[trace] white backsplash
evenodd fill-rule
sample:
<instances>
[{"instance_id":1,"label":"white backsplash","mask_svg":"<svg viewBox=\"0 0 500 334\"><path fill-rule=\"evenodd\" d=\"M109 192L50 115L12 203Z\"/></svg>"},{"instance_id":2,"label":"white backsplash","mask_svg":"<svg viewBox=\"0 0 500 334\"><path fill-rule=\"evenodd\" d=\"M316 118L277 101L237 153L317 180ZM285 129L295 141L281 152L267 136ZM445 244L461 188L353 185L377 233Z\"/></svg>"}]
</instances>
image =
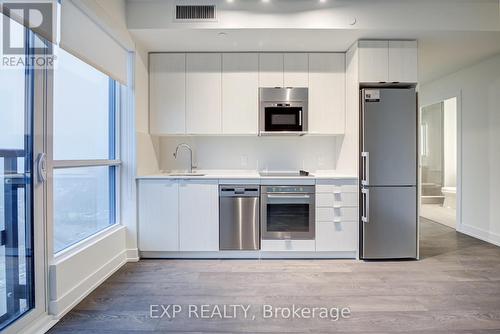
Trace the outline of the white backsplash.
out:
<instances>
[{"instance_id":1,"label":"white backsplash","mask_svg":"<svg viewBox=\"0 0 500 334\"><path fill-rule=\"evenodd\" d=\"M198 169L205 169L226 170L230 169L241 170L296 170L303 169L313 172L317 170L335 170L340 148L343 140L343 136L314 136L292 137L266 137L226 136L194 136L190 137L164 137L160 139L160 170L182 170L188 168L189 152L183 148L176 161L173 156L176 146L180 143L188 143L193 149L193 160Z\"/></svg>"}]
</instances>

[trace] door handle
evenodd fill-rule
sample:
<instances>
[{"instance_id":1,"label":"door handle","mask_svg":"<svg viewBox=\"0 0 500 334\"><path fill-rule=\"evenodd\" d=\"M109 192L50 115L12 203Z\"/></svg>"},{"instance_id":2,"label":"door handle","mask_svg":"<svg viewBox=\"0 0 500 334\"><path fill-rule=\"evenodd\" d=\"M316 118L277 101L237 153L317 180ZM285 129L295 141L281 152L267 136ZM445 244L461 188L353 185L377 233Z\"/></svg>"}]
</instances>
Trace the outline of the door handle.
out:
<instances>
[{"instance_id":1,"label":"door handle","mask_svg":"<svg viewBox=\"0 0 500 334\"><path fill-rule=\"evenodd\" d=\"M362 162L362 177L361 184L364 186L368 186L369 184L369 152L361 152Z\"/></svg>"},{"instance_id":2,"label":"door handle","mask_svg":"<svg viewBox=\"0 0 500 334\"><path fill-rule=\"evenodd\" d=\"M361 191L363 196L362 211L362 215L361 219L363 223L369 223L370 210L369 209L369 189L367 188L363 188Z\"/></svg>"},{"instance_id":3,"label":"door handle","mask_svg":"<svg viewBox=\"0 0 500 334\"><path fill-rule=\"evenodd\" d=\"M43 183L46 182L47 178L47 164L46 153L39 153L37 157L36 161L37 179L39 183Z\"/></svg>"},{"instance_id":4,"label":"door handle","mask_svg":"<svg viewBox=\"0 0 500 334\"><path fill-rule=\"evenodd\" d=\"M267 197L270 198L287 199L309 199L310 197L310 195L280 195L268 194Z\"/></svg>"}]
</instances>

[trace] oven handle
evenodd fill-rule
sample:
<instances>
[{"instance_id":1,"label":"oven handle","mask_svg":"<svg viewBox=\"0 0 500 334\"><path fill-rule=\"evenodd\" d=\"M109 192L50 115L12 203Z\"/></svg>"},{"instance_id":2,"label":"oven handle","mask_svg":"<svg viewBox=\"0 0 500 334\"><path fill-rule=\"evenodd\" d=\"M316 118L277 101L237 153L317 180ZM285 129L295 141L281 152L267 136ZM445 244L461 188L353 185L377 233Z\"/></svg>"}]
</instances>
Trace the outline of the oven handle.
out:
<instances>
[{"instance_id":1,"label":"oven handle","mask_svg":"<svg viewBox=\"0 0 500 334\"><path fill-rule=\"evenodd\" d=\"M267 194L267 197L270 198L290 199L302 198L304 198L308 199L312 197L309 195L283 195L271 194Z\"/></svg>"}]
</instances>

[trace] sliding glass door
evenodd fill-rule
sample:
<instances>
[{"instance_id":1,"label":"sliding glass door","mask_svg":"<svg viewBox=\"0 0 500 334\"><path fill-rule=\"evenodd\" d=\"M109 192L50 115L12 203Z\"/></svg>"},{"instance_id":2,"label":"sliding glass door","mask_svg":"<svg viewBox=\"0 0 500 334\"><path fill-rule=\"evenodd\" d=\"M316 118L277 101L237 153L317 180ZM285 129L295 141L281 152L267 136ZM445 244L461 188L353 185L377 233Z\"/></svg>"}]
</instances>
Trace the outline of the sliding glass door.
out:
<instances>
[{"instance_id":1,"label":"sliding glass door","mask_svg":"<svg viewBox=\"0 0 500 334\"><path fill-rule=\"evenodd\" d=\"M28 322L37 314L45 310L45 303L44 243L43 239L44 221L43 182L37 179L35 170L36 160L44 145L43 114L45 108L43 100L43 71L30 69L18 63L14 66L0 68L0 223L0 331L8 327L7 332L18 332L16 320L22 317L24 322ZM29 50L28 45L34 41L35 36L15 22L10 22L11 34L23 40L24 50ZM29 57L30 52L26 51L24 57ZM3 16L2 20L11 20Z\"/></svg>"}]
</instances>

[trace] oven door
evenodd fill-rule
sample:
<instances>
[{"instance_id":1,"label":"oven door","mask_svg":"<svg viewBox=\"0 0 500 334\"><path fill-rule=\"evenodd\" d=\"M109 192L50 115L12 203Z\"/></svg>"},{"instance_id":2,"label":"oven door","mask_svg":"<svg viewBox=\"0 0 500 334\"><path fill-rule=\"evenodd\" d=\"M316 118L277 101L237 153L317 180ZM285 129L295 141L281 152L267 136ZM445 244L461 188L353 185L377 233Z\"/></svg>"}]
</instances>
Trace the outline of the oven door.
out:
<instances>
[{"instance_id":1,"label":"oven door","mask_svg":"<svg viewBox=\"0 0 500 334\"><path fill-rule=\"evenodd\" d=\"M303 107L298 105L295 106L291 105L285 105L283 106L274 104L272 105L264 107L264 132L304 132L305 130L303 119Z\"/></svg>"},{"instance_id":2,"label":"oven door","mask_svg":"<svg viewBox=\"0 0 500 334\"><path fill-rule=\"evenodd\" d=\"M315 238L315 197L314 193L262 193L261 198L261 227L262 239L301 239L306 240Z\"/></svg>"}]
</instances>

